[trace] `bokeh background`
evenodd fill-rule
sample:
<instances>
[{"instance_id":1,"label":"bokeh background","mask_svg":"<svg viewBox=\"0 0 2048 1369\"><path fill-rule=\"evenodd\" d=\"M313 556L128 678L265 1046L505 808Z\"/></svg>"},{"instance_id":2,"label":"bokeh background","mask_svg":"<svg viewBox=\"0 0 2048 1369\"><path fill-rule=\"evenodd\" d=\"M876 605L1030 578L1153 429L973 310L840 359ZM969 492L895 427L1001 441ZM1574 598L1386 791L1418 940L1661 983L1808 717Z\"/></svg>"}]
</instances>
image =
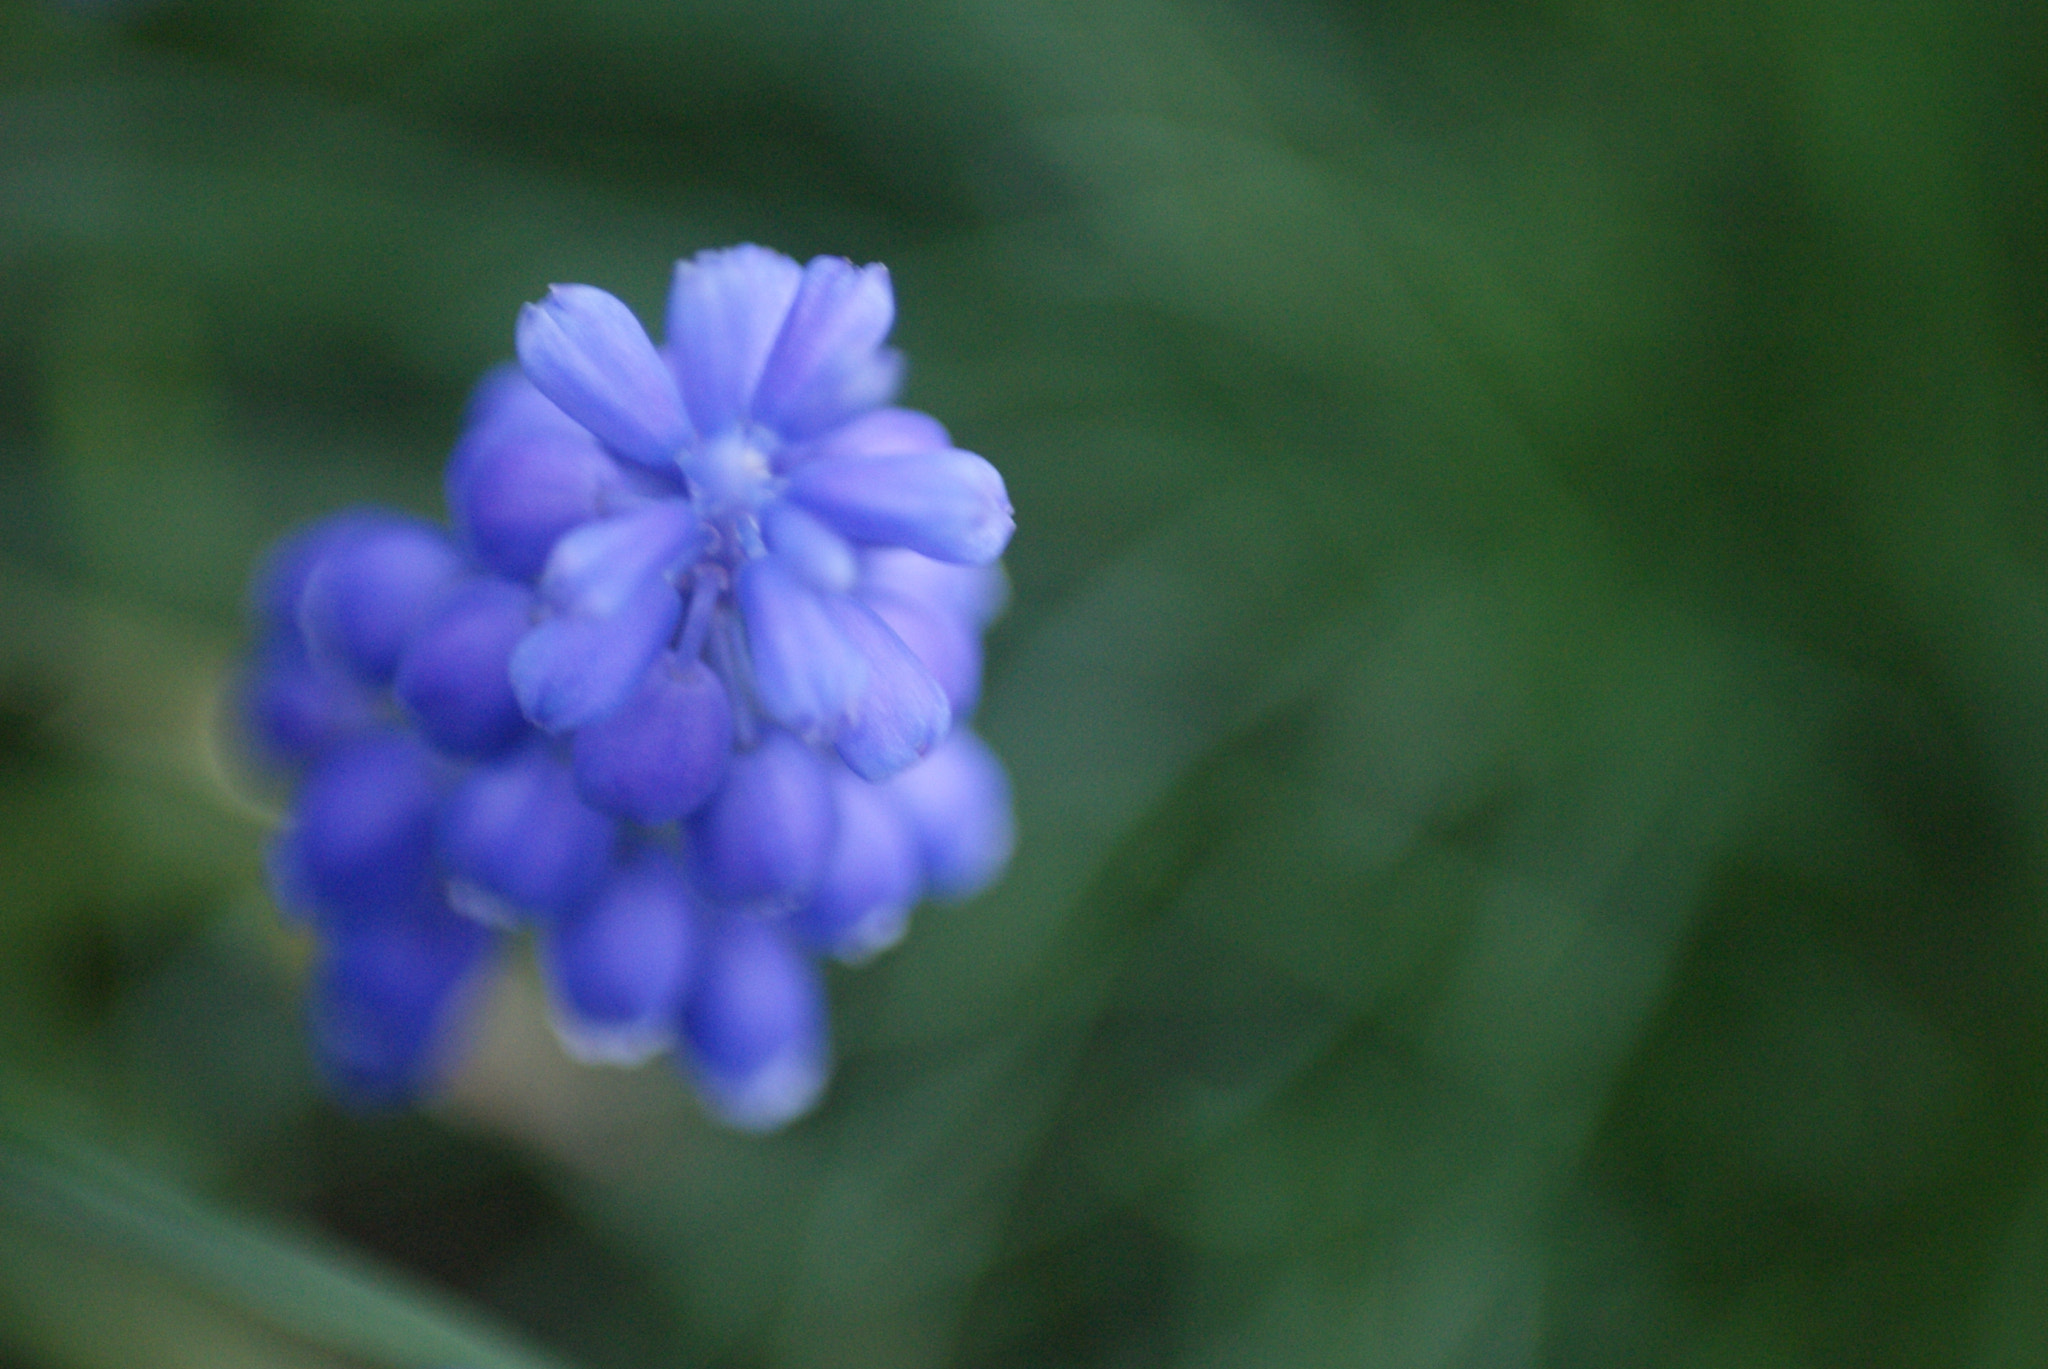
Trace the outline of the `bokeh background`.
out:
<instances>
[{"instance_id":1,"label":"bokeh background","mask_svg":"<svg viewBox=\"0 0 2048 1369\"><path fill-rule=\"evenodd\" d=\"M0 1365L903 1369L1047 1366L2039 1366L2048 1351L2048 6L1956 0L1388 0L185 0L1 4L0 49ZM1006 883L970 906L926 909L899 950L832 983L841 1067L820 1113L766 1140L719 1131L664 1064L611 1074L564 1061L519 957L477 1008L474 1049L443 1099L408 1116L351 1117L318 1095L298 1035L303 946L276 922L260 877L270 798L238 775L217 726L251 556L295 520L368 499L440 515L439 472L471 381L509 353L514 310L556 280L602 284L655 319L673 258L740 240L891 265L914 403L1005 471L1020 523L981 723L1012 768L1024 841Z\"/></svg>"}]
</instances>

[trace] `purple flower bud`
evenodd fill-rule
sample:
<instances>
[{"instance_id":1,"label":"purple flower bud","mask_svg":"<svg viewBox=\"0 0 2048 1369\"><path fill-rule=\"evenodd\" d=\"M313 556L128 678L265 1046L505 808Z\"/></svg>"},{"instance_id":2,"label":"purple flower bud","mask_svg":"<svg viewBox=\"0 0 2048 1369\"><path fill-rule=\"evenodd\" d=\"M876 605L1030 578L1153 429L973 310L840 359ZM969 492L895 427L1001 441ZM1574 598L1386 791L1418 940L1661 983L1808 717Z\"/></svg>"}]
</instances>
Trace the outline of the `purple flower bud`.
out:
<instances>
[{"instance_id":1,"label":"purple flower bud","mask_svg":"<svg viewBox=\"0 0 2048 1369\"><path fill-rule=\"evenodd\" d=\"M894 303L886 268L875 264L861 269L842 258L819 257L809 262L754 393L751 407L755 420L794 443L815 436L887 401L900 379L901 357L881 345L893 322Z\"/></svg>"},{"instance_id":2,"label":"purple flower bud","mask_svg":"<svg viewBox=\"0 0 2048 1369\"><path fill-rule=\"evenodd\" d=\"M516 326L516 346L523 370L541 393L621 455L650 466L668 467L691 433L673 375L628 307L607 292L587 285L555 285L543 302L523 306Z\"/></svg>"},{"instance_id":3,"label":"purple flower bud","mask_svg":"<svg viewBox=\"0 0 2048 1369\"><path fill-rule=\"evenodd\" d=\"M683 998L693 972L697 935L695 901L676 863L663 852L648 847L615 874L590 903L561 917L546 935L540 956L555 1008L557 1034L571 1054L584 1061L635 1065L671 1044Z\"/></svg>"},{"instance_id":4,"label":"purple flower bud","mask_svg":"<svg viewBox=\"0 0 2048 1369\"><path fill-rule=\"evenodd\" d=\"M1007 777L995 755L967 728L958 728L927 759L890 780L886 788L915 832L924 858L928 892L936 898L963 900L980 892L1000 874L1013 851L1015 837Z\"/></svg>"},{"instance_id":5,"label":"purple flower bud","mask_svg":"<svg viewBox=\"0 0 2048 1369\"><path fill-rule=\"evenodd\" d=\"M882 789L843 771L834 771L832 784L837 816L837 832L816 894L794 917L794 927L811 945L846 962L858 963L895 944L906 930L909 914L922 889L923 863L916 836L896 804Z\"/></svg>"},{"instance_id":6,"label":"purple flower bud","mask_svg":"<svg viewBox=\"0 0 2048 1369\"><path fill-rule=\"evenodd\" d=\"M270 765L292 767L311 762L337 742L364 731L375 721L370 698L358 684L316 666L308 657L295 627L269 635L243 672L235 691L240 724L258 759Z\"/></svg>"},{"instance_id":7,"label":"purple flower bud","mask_svg":"<svg viewBox=\"0 0 2048 1369\"><path fill-rule=\"evenodd\" d=\"M403 516L369 508L356 508L334 514L293 530L273 544L262 556L251 580L248 602L249 614L267 636L280 632L298 635L300 597L313 570L328 552L365 528L381 527Z\"/></svg>"},{"instance_id":8,"label":"purple flower bud","mask_svg":"<svg viewBox=\"0 0 2048 1369\"><path fill-rule=\"evenodd\" d=\"M464 574L458 554L438 528L397 514L361 518L335 540L308 573L299 603L299 623L313 660L334 667L373 687L388 685L402 651Z\"/></svg>"},{"instance_id":9,"label":"purple flower bud","mask_svg":"<svg viewBox=\"0 0 2048 1369\"><path fill-rule=\"evenodd\" d=\"M730 756L734 733L730 701L721 680L699 661L685 662L664 653L646 673L636 694L617 710L575 732L572 748L575 779L583 799L598 808L650 826L673 820L696 810L722 782Z\"/></svg>"},{"instance_id":10,"label":"purple flower bud","mask_svg":"<svg viewBox=\"0 0 2048 1369\"><path fill-rule=\"evenodd\" d=\"M749 561L738 574L737 598L746 628L758 700L768 716L811 741L834 735L849 705L867 685L867 662L836 624L826 602L775 556Z\"/></svg>"},{"instance_id":11,"label":"purple flower bud","mask_svg":"<svg viewBox=\"0 0 2048 1369\"><path fill-rule=\"evenodd\" d=\"M506 670L514 647L530 628L534 596L523 585L485 577L458 590L414 640L400 660L393 688L398 700L432 745L453 756L484 757L505 749L527 731Z\"/></svg>"},{"instance_id":12,"label":"purple flower bud","mask_svg":"<svg viewBox=\"0 0 2048 1369\"><path fill-rule=\"evenodd\" d=\"M829 1042L822 986L815 969L778 928L745 916L727 916L711 928L683 1016L685 1061L706 1103L729 1124L748 1130L770 1130L794 1119L816 1104L829 1070Z\"/></svg>"},{"instance_id":13,"label":"purple flower bud","mask_svg":"<svg viewBox=\"0 0 2048 1369\"><path fill-rule=\"evenodd\" d=\"M677 263L667 312L667 351L679 378L687 412L698 433L712 437L744 420L757 382L802 281L803 269L784 255L747 244L729 250L700 252L693 260Z\"/></svg>"},{"instance_id":14,"label":"purple flower bud","mask_svg":"<svg viewBox=\"0 0 2048 1369\"><path fill-rule=\"evenodd\" d=\"M571 911L595 890L607 872L617 834L614 822L581 802L568 768L552 756L544 745L535 745L475 769L449 797L440 820L439 845L442 862L450 877L468 884L526 914L545 918Z\"/></svg>"},{"instance_id":15,"label":"purple flower bud","mask_svg":"<svg viewBox=\"0 0 2048 1369\"><path fill-rule=\"evenodd\" d=\"M971 715L979 696L982 655L978 637L966 622L937 610L927 609L889 594L861 595L863 601L895 632L943 689L955 720Z\"/></svg>"},{"instance_id":16,"label":"purple flower bud","mask_svg":"<svg viewBox=\"0 0 2048 1369\"><path fill-rule=\"evenodd\" d=\"M440 796L440 768L429 751L410 735L378 730L337 746L315 766L298 794L291 825L278 852L280 873L287 873L287 887L278 890L282 902L310 906L328 923L355 921L382 909L410 904L430 882L434 812Z\"/></svg>"},{"instance_id":17,"label":"purple flower bud","mask_svg":"<svg viewBox=\"0 0 2048 1369\"><path fill-rule=\"evenodd\" d=\"M335 932L322 946L313 973L308 1009L316 1062L331 1088L348 1103L366 1109L406 1103L436 1083L453 1061L458 1044L451 1026L465 986L485 960L492 940L488 931L433 900L397 916Z\"/></svg>"},{"instance_id":18,"label":"purple flower bud","mask_svg":"<svg viewBox=\"0 0 2048 1369\"><path fill-rule=\"evenodd\" d=\"M849 767L864 780L880 781L915 763L945 736L952 723L948 696L921 661L879 616L855 599L838 597L828 603L836 624L866 662L867 685L848 706L835 740L838 751Z\"/></svg>"},{"instance_id":19,"label":"purple flower bud","mask_svg":"<svg viewBox=\"0 0 2048 1369\"><path fill-rule=\"evenodd\" d=\"M658 494L660 483L615 461L589 432L545 398L516 368L505 367L485 378L472 401L470 418L450 460L445 482L448 505L463 539L487 567L517 580L537 578L557 540L587 521L632 510Z\"/></svg>"},{"instance_id":20,"label":"purple flower bud","mask_svg":"<svg viewBox=\"0 0 2048 1369\"><path fill-rule=\"evenodd\" d=\"M786 908L805 900L815 888L834 835L834 808L824 761L789 733L772 730L751 750L732 757L722 787L692 820L691 833L699 875L708 893L728 902L769 902Z\"/></svg>"},{"instance_id":21,"label":"purple flower bud","mask_svg":"<svg viewBox=\"0 0 2048 1369\"><path fill-rule=\"evenodd\" d=\"M861 542L904 547L939 560L982 566L999 558L1015 528L1012 509L1000 475L987 461L973 454L949 448L943 451L814 461L797 468L790 477L787 496L815 512L845 536Z\"/></svg>"}]
</instances>

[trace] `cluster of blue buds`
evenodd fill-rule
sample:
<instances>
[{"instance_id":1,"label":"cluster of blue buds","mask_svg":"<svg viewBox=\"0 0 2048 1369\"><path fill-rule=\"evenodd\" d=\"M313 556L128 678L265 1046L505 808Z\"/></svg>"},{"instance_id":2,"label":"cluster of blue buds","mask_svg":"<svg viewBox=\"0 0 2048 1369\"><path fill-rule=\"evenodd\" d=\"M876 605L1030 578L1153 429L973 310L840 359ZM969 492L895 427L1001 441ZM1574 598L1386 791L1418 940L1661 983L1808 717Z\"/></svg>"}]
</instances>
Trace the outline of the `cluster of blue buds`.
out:
<instances>
[{"instance_id":1,"label":"cluster of blue buds","mask_svg":"<svg viewBox=\"0 0 2048 1369\"><path fill-rule=\"evenodd\" d=\"M890 406L902 361L886 344L894 303L885 269L742 246L678 263L661 347L617 298L589 286L559 286L518 318L518 362L481 383L446 475L454 532L399 513L353 510L297 532L272 552L253 594L261 640L242 684L243 714L257 752L298 779L289 817L271 852L279 904L317 933L309 1024L323 1072L346 1098L374 1105L415 1097L446 1069L462 1000L506 930L532 930L561 1041L579 1059L629 1063L673 1047L711 1110L742 1128L780 1126L817 1100L830 1066L818 956L858 962L894 943L916 901L970 897L1001 873L1013 839L1002 767L967 726L980 685L980 636L1004 594L998 559L1014 526L1001 476L924 414Z\"/></svg>"}]
</instances>

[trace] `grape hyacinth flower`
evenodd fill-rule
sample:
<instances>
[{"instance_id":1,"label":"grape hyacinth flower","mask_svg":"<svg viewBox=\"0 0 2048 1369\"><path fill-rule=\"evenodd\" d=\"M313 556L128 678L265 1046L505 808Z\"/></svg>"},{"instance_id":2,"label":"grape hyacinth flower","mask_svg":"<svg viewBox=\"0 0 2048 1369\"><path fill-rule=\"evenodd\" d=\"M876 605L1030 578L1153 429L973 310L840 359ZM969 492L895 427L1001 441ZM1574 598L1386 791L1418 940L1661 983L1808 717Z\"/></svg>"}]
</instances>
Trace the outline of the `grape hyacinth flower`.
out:
<instances>
[{"instance_id":1,"label":"grape hyacinth flower","mask_svg":"<svg viewBox=\"0 0 2048 1369\"><path fill-rule=\"evenodd\" d=\"M885 271L822 257L808 265L743 246L677 264L665 346L657 349L622 303L588 286L559 287L518 321L520 366L485 378L450 464L447 489L460 538L401 514L351 511L286 539L259 575L253 607L261 636L240 695L254 752L300 782L271 864L279 902L311 924L319 943L310 1016L317 1058L344 1097L377 1104L427 1090L447 1063L457 1004L501 933L532 931L563 1045L581 1059L629 1064L672 1045L712 1111L742 1128L780 1126L813 1104L829 1071L827 1019L815 955L860 961L895 942L918 899L971 897L1001 872L1013 838L1001 764L965 726L980 689L980 634L1001 603L1000 555L1013 525L1001 477L924 415L889 406L901 359L883 344L894 310Z\"/></svg>"}]
</instances>

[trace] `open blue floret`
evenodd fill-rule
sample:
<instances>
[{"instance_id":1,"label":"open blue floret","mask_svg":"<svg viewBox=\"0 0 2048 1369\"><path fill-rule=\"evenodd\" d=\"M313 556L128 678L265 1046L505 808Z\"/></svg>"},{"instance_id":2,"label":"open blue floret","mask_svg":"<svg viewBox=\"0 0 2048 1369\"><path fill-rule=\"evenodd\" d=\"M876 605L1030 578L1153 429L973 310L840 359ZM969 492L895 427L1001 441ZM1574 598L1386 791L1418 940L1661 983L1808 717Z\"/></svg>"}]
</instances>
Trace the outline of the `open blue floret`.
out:
<instances>
[{"instance_id":1,"label":"open blue floret","mask_svg":"<svg viewBox=\"0 0 2048 1369\"><path fill-rule=\"evenodd\" d=\"M888 407L901 362L883 343L894 311L884 271L739 247L678 264L664 348L656 348L622 303L588 286L558 287L518 322L521 369L496 372L481 384L447 474L458 537L404 515L362 509L335 516L282 542L258 576L252 609L261 635L242 685L243 712L255 752L298 782L271 864L280 903L312 926L319 944L309 1013L317 1059L344 1097L375 1105L428 1090L448 1064L462 1002L504 931L532 930L562 1042L584 1060L633 1063L672 1045L713 1111L745 1128L779 1126L814 1103L828 1074L828 1032L816 954L858 961L894 943L918 899L970 897L1001 872L1013 839L1002 767L963 724L979 694L980 634L999 606L1011 511L999 476L923 415Z\"/></svg>"}]
</instances>

